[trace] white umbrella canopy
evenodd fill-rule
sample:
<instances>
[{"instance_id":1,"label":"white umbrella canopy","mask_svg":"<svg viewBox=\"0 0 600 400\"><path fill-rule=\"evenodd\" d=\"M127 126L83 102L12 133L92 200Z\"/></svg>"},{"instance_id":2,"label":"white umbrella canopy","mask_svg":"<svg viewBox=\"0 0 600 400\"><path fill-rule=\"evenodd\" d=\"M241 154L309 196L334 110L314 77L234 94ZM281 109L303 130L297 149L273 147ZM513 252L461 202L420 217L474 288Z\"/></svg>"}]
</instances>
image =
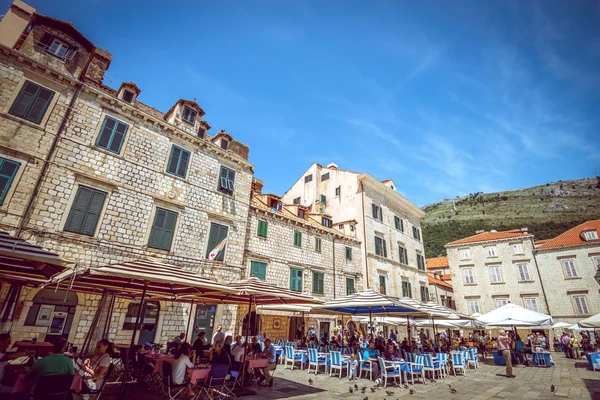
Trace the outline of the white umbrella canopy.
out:
<instances>
[{"instance_id":1,"label":"white umbrella canopy","mask_svg":"<svg viewBox=\"0 0 600 400\"><path fill-rule=\"evenodd\" d=\"M593 316L579 321L579 326L587 328L600 328L600 314L597 314Z\"/></svg>"},{"instance_id":2,"label":"white umbrella canopy","mask_svg":"<svg viewBox=\"0 0 600 400\"><path fill-rule=\"evenodd\" d=\"M524 326L522 327L533 326L545 326L550 327L553 323L552 317L548 315L534 311L526 309L515 304L509 303L481 316L477 320L487 326L515 327Z\"/></svg>"},{"instance_id":3,"label":"white umbrella canopy","mask_svg":"<svg viewBox=\"0 0 600 400\"><path fill-rule=\"evenodd\" d=\"M579 331L581 330L588 331L594 330L594 328L589 328L581 327L577 324L574 324L565 329Z\"/></svg>"},{"instance_id":4,"label":"white umbrella canopy","mask_svg":"<svg viewBox=\"0 0 600 400\"><path fill-rule=\"evenodd\" d=\"M552 328L561 328L571 326L571 324L564 322L558 322L553 325L552 324Z\"/></svg>"}]
</instances>

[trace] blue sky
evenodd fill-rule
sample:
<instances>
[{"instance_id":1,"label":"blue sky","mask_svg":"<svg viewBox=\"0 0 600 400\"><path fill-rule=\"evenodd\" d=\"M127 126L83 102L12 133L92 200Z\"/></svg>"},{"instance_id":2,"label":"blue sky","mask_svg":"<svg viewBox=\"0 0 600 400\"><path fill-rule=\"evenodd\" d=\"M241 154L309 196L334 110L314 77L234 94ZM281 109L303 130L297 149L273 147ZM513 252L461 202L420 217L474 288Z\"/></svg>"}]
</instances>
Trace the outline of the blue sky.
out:
<instances>
[{"instance_id":1,"label":"blue sky","mask_svg":"<svg viewBox=\"0 0 600 400\"><path fill-rule=\"evenodd\" d=\"M486 192L520 188L554 181L593 176L600 173L600 1L299 1L181 1L170 7L160 1L28 1L38 12L70 21L98 46L108 49L114 56L106 84L116 88L123 81L134 80L142 90L140 100L164 112L179 98L195 98L205 110L212 134L223 128L250 147L250 160L256 165L255 176L265 181L265 191L282 194L313 162L338 164L340 168L367 172L379 179L394 178L400 192L420 206L449 197L479 191ZM2 0L4 10L10 3Z\"/></svg>"}]
</instances>

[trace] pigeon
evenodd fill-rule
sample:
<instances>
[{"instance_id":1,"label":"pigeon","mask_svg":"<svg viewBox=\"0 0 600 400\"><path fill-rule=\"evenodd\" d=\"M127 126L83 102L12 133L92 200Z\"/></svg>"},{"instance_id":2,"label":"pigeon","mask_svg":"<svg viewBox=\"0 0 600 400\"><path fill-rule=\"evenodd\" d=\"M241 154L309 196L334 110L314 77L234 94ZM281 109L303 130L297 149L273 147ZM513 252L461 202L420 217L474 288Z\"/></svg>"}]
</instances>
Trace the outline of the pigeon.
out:
<instances>
[{"instance_id":1,"label":"pigeon","mask_svg":"<svg viewBox=\"0 0 600 400\"><path fill-rule=\"evenodd\" d=\"M395 393L391 391L387 391L386 389L386 394L390 396L394 394Z\"/></svg>"},{"instance_id":2,"label":"pigeon","mask_svg":"<svg viewBox=\"0 0 600 400\"><path fill-rule=\"evenodd\" d=\"M414 391L415 392L413 388L411 388L410 391L411 396L413 393L414 395Z\"/></svg>"},{"instance_id":3,"label":"pigeon","mask_svg":"<svg viewBox=\"0 0 600 400\"><path fill-rule=\"evenodd\" d=\"M354 384L354 389L357 390L359 389L357 385L358 384Z\"/></svg>"},{"instance_id":4,"label":"pigeon","mask_svg":"<svg viewBox=\"0 0 600 400\"><path fill-rule=\"evenodd\" d=\"M376 387L371 387L370 389L372 390L370 391L374 393L376 391Z\"/></svg>"},{"instance_id":5,"label":"pigeon","mask_svg":"<svg viewBox=\"0 0 600 400\"><path fill-rule=\"evenodd\" d=\"M349 393L353 393L353 388L351 387L349 387Z\"/></svg>"},{"instance_id":6,"label":"pigeon","mask_svg":"<svg viewBox=\"0 0 600 400\"><path fill-rule=\"evenodd\" d=\"M552 391L550 392L555 392L555 387L552 383L550 390Z\"/></svg>"},{"instance_id":7,"label":"pigeon","mask_svg":"<svg viewBox=\"0 0 600 400\"><path fill-rule=\"evenodd\" d=\"M368 400L368 397L366 397L362 400Z\"/></svg>"},{"instance_id":8,"label":"pigeon","mask_svg":"<svg viewBox=\"0 0 600 400\"><path fill-rule=\"evenodd\" d=\"M405 383L404 386L405 389L408 389L409 388L408 384Z\"/></svg>"},{"instance_id":9,"label":"pigeon","mask_svg":"<svg viewBox=\"0 0 600 400\"><path fill-rule=\"evenodd\" d=\"M313 381L312 378L308 378L310 379L308 381L309 385L313 385Z\"/></svg>"},{"instance_id":10,"label":"pigeon","mask_svg":"<svg viewBox=\"0 0 600 400\"><path fill-rule=\"evenodd\" d=\"M457 390L454 388L449 384L449 386L448 384L451 393L457 393Z\"/></svg>"},{"instance_id":11,"label":"pigeon","mask_svg":"<svg viewBox=\"0 0 600 400\"><path fill-rule=\"evenodd\" d=\"M365 393L367 388L366 386L365 386L361 388L361 393Z\"/></svg>"}]
</instances>

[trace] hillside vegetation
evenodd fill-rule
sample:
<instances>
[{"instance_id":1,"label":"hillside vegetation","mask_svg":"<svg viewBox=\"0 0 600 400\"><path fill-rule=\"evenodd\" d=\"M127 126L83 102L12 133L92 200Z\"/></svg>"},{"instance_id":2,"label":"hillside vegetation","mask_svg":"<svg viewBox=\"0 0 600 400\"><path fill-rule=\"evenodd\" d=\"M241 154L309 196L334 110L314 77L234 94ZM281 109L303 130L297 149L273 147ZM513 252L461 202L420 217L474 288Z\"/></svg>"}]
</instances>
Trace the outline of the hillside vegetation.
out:
<instances>
[{"instance_id":1,"label":"hillside vegetation","mask_svg":"<svg viewBox=\"0 0 600 400\"><path fill-rule=\"evenodd\" d=\"M489 230L494 229L498 231L525 227L535 235L535 240L551 238L587 220L600 219L600 181L596 177L577 180L555 182L529 188L486 194L480 192L427 205L422 209L427 213L422 221L422 227L426 257L442 256L446 254L444 246L448 242L474 235L477 230Z\"/></svg>"}]
</instances>

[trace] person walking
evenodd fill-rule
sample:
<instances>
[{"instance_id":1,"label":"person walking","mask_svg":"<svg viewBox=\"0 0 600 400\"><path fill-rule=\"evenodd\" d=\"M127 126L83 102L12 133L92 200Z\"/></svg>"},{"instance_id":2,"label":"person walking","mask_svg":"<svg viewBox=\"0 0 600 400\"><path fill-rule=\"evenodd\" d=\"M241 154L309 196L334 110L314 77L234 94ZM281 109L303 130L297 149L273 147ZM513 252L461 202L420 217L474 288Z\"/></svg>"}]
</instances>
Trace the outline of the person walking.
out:
<instances>
[{"instance_id":1,"label":"person walking","mask_svg":"<svg viewBox=\"0 0 600 400\"><path fill-rule=\"evenodd\" d=\"M567 358L572 358L571 345L571 341L569 335L565 333L564 332L561 338L561 341L563 348L564 353Z\"/></svg>"},{"instance_id":2,"label":"person walking","mask_svg":"<svg viewBox=\"0 0 600 400\"><path fill-rule=\"evenodd\" d=\"M513 378L516 376L512 374L511 349L511 344L512 340L507 334L504 330L500 330L500 334L497 339L498 343L498 350L501 351L506 363L506 377Z\"/></svg>"}]
</instances>

